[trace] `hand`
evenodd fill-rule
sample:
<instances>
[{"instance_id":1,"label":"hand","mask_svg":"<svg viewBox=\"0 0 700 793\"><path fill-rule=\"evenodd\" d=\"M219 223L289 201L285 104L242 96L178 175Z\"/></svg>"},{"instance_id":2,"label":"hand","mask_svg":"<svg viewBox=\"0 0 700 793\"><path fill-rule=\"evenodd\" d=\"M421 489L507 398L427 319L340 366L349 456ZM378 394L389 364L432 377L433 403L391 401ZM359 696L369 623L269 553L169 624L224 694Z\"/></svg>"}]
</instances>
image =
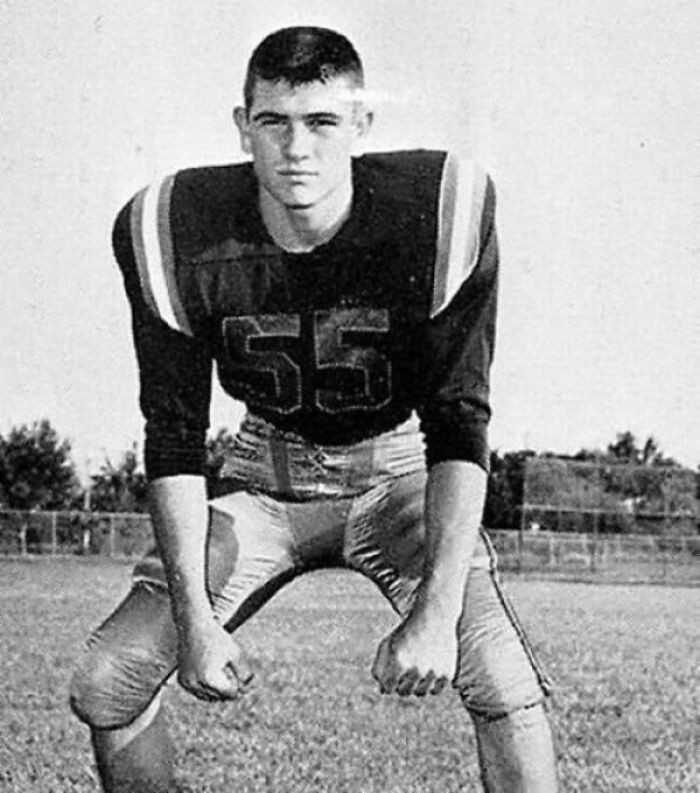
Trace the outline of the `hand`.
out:
<instances>
[{"instance_id":1,"label":"hand","mask_svg":"<svg viewBox=\"0 0 700 793\"><path fill-rule=\"evenodd\" d=\"M253 678L253 674L240 647L217 621L213 619L204 620L180 634L178 680L181 686L199 699L210 701L234 699L238 697Z\"/></svg>"},{"instance_id":2,"label":"hand","mask_svg":"<svg viewBox=\"0 0 700 793\"><path fill-rule=\"evenodd\" d=\"M437 610L431 612L422 608L418 604L405 620L380 643L372 669L372 674L379 684L381 693L391 693L395 691L402 696L412 695L423 696L427 693L438 694L455 677L458 657L458 643L456 633L456 619L447 618Z\"/></svg>"}]
</instances>

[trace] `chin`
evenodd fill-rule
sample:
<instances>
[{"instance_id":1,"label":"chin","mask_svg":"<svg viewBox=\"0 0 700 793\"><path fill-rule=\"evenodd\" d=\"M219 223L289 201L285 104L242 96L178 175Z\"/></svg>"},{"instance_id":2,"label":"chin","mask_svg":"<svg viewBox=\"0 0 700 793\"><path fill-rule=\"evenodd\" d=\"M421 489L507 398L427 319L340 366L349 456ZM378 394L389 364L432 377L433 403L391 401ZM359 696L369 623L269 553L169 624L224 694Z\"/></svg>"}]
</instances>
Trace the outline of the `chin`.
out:
<instances>
[{"instance_id":1,"label":"chin","mask_svg":"<svg viewBox=\"0 0 700 793\"><path fill-rule=\"evenodd\" d=\"M314 204L313 202L295 201L287 201L283 203L285 204L286 209L294 211L307 211L313 208Z\"/></svg>"},{"instance_id":2,"label":"chin","mask_svg":"<svg viewBox=\"0 0 700 793\"><path fill-rule=\"evenodd\" d=\"M302 194L291 194L287 193L282 199L282 202L287 209L294 210L303 210L312 208L317 202L316 197Z\"/></svg>"}]
</instances>

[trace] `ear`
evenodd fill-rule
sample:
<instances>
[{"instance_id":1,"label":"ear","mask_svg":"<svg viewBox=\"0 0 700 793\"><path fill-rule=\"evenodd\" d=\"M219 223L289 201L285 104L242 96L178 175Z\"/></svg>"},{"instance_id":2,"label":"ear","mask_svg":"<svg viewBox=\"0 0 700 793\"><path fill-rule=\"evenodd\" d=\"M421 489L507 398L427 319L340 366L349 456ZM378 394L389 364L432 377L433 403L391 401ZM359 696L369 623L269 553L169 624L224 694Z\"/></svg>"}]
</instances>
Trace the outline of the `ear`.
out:
<instances>
[{"instance_id":1,"label":"ear","mask_svg":"<svg viewBox=\"0 0 700 793\"><path fill-rule=\"evenodd\" d=\"M236 106L233 111L233 118L239 133L241 149L247 154L252 154L252 148L250 134L250 125L247 111L244 107Z\"/></svg>"},{"instance_id":2,"label":"ear","mask_svg":"<svg viewBox=\"0 0 700 793\"><path fill-rule=\"evenodd\" d=\"M372 110L363 105L357 108L355 122L358 138L363 138L369 134L374 120L374 114Z\"/></svg>"},{"instance_id":3,"label":"ear","mask_svg":"<svg viewBox=\"0 0 700 793\"><path fill-rule=\"evenodd\" d=\"M360 104L356 109L353 121L355 129L355 137L352 147L352 152L356 155L361 154L364 150L363 146L364 140L368 135L371 129L374 117L374 113L363 104Z\"/></svg>"}]
</instances>

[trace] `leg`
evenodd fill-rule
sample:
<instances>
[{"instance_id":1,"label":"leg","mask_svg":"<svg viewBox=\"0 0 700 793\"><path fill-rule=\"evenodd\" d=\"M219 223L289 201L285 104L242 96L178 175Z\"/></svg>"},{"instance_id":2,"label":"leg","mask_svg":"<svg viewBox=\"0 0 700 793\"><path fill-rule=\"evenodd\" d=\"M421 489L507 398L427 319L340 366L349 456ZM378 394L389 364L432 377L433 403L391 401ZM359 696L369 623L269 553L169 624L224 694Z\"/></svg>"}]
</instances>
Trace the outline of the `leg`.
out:
<instances>
[{"instance_id":1,"label":"leg","mask_svg":"<svg viewBox=\"0 0 700 793\"><path fill-rule=\"evenodd\" d=\"M483 785L486 793L557 793L556 763L551 734L544 704L550 686L537 662L513 610L500 586L495 568L490 569L472 569L467 583L465 605L460 624L460 656L459 671L454 684L472 718L475 727Z\"/></svg>"},{"instance_id":2,"label":"leg","mask_svg":"<svg viewBox=\"0 0 700 793\"><path fill-rule=\"evenodd\" d=\"M483 783L487 793L554 793L557 788L551 736L543 704L548 685L536 662L512 609L498 583L494 556L486 537L482 535L475 552L465 591L464 610L459 624L460 656L454 686L459 692L475 726ZM413 594L422 574L424 538L423 516L425 475L417 473L397 478L394 483L377 488L358 499L349 523L345 552L348 566L360 570L377 584L399 614L406 614L410 608Z\"/></svg>"},{"instance_id":3,"label":"leg","mask_svg":"<svg viewBox=\"0 0 700 793\"><path fill-rule=\"evenodd\" d=\"M71 704L75 713L90 726L93 747L100 777L106 792L164 793L175 790L172 769L172 751L160 706L160 689L174 667L177 640L166 589L151 584L137 583L115 612L93 635L71 685Z\"/></svg>"},{"instance_id":4,"label":"leg","mask_svg":"<svg viewBox=\"0 0 700 793\"><path fill-rule=\"evenodd\" d=\"M90 726L98 771L106 793L164 793L176 790L172 766L173 753L160 704L160 690L175 668L177 653L177 633L172 618L162 566L156 557L149 556L134 571L141 579L114 613L93 635L71 684L71 704L75 713ZM209 533L207 578L214 611L222 622L232 629L246 618L295 573L291 549L291 537L275 519L273 506L240 491L216 502Z\"/></svg>"},{"instance_id":5,"label":"leg","mask_svg":"<svg viewBox=\"0 0 700 793\"><path fill-rule=\"evenodd\" d=\"M472 714L475 727L484 790L489 793L557 793L556 764L551 733L544 705L540 703L531 707L519 709L499 718L491 720Z\"/></svg>"},{"instance_id":6,"label":"leg","mask_svg":"<svg viewBox=\"0 0 700 793\"><path fill-rule=\"evenodd\" d=\"M177 789L173 772L174 751L167 731L159 694L144 713L128 726L120 729L110 730L91 729L91 734L93 750L104 789L108 793L169 793Z\"/></svg>"}]
</instances>

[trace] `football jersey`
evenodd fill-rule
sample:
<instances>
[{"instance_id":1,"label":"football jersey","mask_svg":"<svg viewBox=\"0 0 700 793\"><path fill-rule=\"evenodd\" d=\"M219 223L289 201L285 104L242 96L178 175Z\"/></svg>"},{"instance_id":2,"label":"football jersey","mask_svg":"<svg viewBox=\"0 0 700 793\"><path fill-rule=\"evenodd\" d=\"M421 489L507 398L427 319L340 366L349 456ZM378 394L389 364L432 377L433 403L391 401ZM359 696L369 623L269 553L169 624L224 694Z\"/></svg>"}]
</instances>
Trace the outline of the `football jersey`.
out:
<instances>
[{"instance_id":1,"label":"football jersey","mask_svg":"<svg viewBox=\"0 0 700 793\"><path fill-rule=\"evenodd\" d=\"M114 230L114 247L132 310L134 341L140 370L140 404L146 420L146 466L148 478L203 471L205 433L208 426L212 364L224 391L273 426L324 446L356 443L396 428L416 410L425 440L427 464L455 458L488 467L486 427L490 415L488 377L494 342L498 257L494 221L494 188L488 176L473 162L441 151L419 151L367 154L352 160L353 200L348 219L332 239L307 253L289 253L276 245L264 225L259 209L257 181L251 163L187 169L166 177L137 194L118 215Z\"/></svg>"}]
</instances>

